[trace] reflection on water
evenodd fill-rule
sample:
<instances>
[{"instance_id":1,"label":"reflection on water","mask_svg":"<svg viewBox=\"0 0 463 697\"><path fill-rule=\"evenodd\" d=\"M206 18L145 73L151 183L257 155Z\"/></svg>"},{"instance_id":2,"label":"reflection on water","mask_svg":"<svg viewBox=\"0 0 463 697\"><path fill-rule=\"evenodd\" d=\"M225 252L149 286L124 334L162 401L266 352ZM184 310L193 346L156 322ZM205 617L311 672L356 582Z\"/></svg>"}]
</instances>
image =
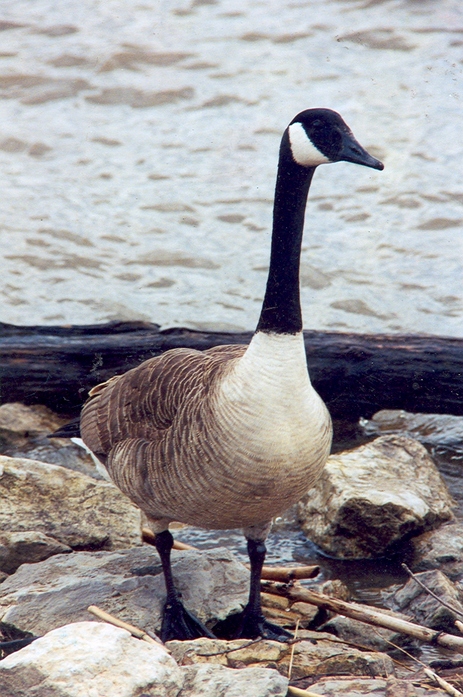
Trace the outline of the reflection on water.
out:
<instances>
[{"instance_id":1,"label":"reflection on water","mask_svg":"<svg viewBox=\"0 0 463 697\"><path fill-rule=\"evenodd\" d=\"M342 164L320 169L313 183L301 269L302 296L306 327L370 332L393 331L462 335L463 191L458 170L461 159L461 97L463 9L458 0L410 2L397 0L374 3L363 0L255 0L174 0L133 5L122 2L19 0L0 9L0 165L2 173L1 237L4 254L0 262L1 321L21 324L88 323L114 319L147 319L165 325L251 330L257 321L268 265L271 206L280 133L296 112L311 106L328 106L341 111L361 142L387 165L382 174Z\"/></svg>"}]
</instances>

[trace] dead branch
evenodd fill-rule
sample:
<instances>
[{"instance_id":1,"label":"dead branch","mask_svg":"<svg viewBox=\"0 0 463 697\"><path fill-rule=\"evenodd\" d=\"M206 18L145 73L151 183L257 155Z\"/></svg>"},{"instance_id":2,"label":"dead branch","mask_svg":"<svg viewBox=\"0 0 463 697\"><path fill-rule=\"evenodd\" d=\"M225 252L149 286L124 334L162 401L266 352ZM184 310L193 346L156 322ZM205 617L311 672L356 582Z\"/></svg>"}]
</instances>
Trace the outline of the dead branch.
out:
<instances>
[{"instance_id":1,"label":"dead branch","mask_svg":"<svg viewBox=\"0 0 463 697\"><path fill-rule=\"evenodd\" d=\"M463 653L463 638L437 631L397 617L385 614L376 608L347 602L297 586L290 586L269 581L261 583L264 591L287 597L291 600L306 602L322 608L371 625L384 627L393 631L411 636L423 642L434 644Z\"/></svg>"}]
</instances>

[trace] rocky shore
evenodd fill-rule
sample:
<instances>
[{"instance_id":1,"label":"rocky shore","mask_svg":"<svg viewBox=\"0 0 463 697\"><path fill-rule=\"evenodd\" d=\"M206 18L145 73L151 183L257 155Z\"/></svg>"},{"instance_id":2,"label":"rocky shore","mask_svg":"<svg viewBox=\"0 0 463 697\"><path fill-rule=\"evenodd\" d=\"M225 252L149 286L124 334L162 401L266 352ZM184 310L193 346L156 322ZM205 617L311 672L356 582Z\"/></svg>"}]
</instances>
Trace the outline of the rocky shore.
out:
<instances>
[{"instance_id":1,"label":"rocky shore","mask_svg":"<svg viewBox=\"0 0 463 697\"><path fill-rule=\"evenodd\" d=\"M443 695L446 689L433 683L425 669L431 666L458 695L463 691L463 652L428 647L414 637L391 629L379 628L295 598L294 589L307 588L358 607L354 591L325 569L317 578L292 584L293 593L275 592L271 583L264 584L263 603L265 616L296 633L294 642L199 640L164 644L157 642L164 591L160 561L153 547L143 542L139 511L110 483L102 479L89 455L74 442L46 437L64 421L45 407L4 404L0 409L0 642L39 636L32 644L15 651L4 648L0 662L0 694L5 697L191 697L280 696L305 694L389 697ZM328 557L347 560L384 559L407 545L413 556L406 560L415 574L403 583L386 584L376 597L384 612L440 632L463 638L458 622L463 620L463 527L458 508L459 491L451 491L429 453L462 444L463 419L384 411L362 426L370 442L330 457L323 477L298 506L295 525ZM187 606L210 628L245 605L248 588L248 571L229 549L218 547L206 550L176 550L173 554L173 571ZM149 641L138 640L125 629L98 620L87 609L93 604L120 620L142 629Z\"/></svg>"}]
</instances>

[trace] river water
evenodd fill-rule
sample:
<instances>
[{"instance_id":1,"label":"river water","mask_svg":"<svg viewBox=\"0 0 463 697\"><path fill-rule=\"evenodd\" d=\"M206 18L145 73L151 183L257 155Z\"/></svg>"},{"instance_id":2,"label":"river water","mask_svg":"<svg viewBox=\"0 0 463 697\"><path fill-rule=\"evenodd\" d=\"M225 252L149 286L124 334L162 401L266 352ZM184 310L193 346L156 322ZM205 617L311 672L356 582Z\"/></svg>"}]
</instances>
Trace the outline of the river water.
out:
<instances>
[{"instance_id":1,"label":"river water","mask_svg":"<svg viewBox=\"0 0 463 697\"><path fill-rule=\"evenodd\" d=\"M19 324L93 323L116 319L146 319L168 326L219 329L253 329L257 320L265 285L269 251L272 199L280 135L291 118L304 107L325 106L339 110L364 146L386 163L384 173L344 164L320 168L314 179L307 214L302 267L302 297L306 328L367 332L418 332L462 336L463 184L459 170L463 155L462 122L463 4L458 0L142 0L137 2L90 0L1 0L0 5L0 165L1 173L0 236L3 254L0 263L1 321Z\"/></svg>"}]
</instances>

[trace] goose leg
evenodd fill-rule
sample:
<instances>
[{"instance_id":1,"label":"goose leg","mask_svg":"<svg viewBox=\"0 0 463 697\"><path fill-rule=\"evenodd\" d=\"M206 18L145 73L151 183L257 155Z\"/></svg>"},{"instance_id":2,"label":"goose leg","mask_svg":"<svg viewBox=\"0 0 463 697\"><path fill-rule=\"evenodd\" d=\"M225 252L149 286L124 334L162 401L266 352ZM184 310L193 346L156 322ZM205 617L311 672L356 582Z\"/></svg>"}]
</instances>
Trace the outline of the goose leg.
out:
<instances>
[{"instance_id":1,"label":"goose leg","mask_svg":"<svg viewBox=\"0 0 463 697\"><path fill-rule=\"evenodd\" d=\"M267 621L262 614L260 588L261 574L266 552L265 541L248 538L247 545L250 562L250 589L248 602L243 611L231 616L213 628L217 636L229 639L244 638L254 639L258 637L282 642L286 642L293 637L289 632L277 625Z\"/></svg>"},{"instance_id":2,"label":"goose leg","mask_svg":"<svg viewBox=\"0 0 463 697\"><path fill-rule=\"evenodd\" d=\"M166 587L167 594L164 608L161 632L161 638L163 642L175 639L182 640L193 639L198 638L203 636L211 638L215 638L214 634L197 618L185 608L180 599L180 594L175 587L171 567L171 551L173 544L173 538L168 529L156 534L155 545L161 559Z\"/></svg>"}]
</instances>

